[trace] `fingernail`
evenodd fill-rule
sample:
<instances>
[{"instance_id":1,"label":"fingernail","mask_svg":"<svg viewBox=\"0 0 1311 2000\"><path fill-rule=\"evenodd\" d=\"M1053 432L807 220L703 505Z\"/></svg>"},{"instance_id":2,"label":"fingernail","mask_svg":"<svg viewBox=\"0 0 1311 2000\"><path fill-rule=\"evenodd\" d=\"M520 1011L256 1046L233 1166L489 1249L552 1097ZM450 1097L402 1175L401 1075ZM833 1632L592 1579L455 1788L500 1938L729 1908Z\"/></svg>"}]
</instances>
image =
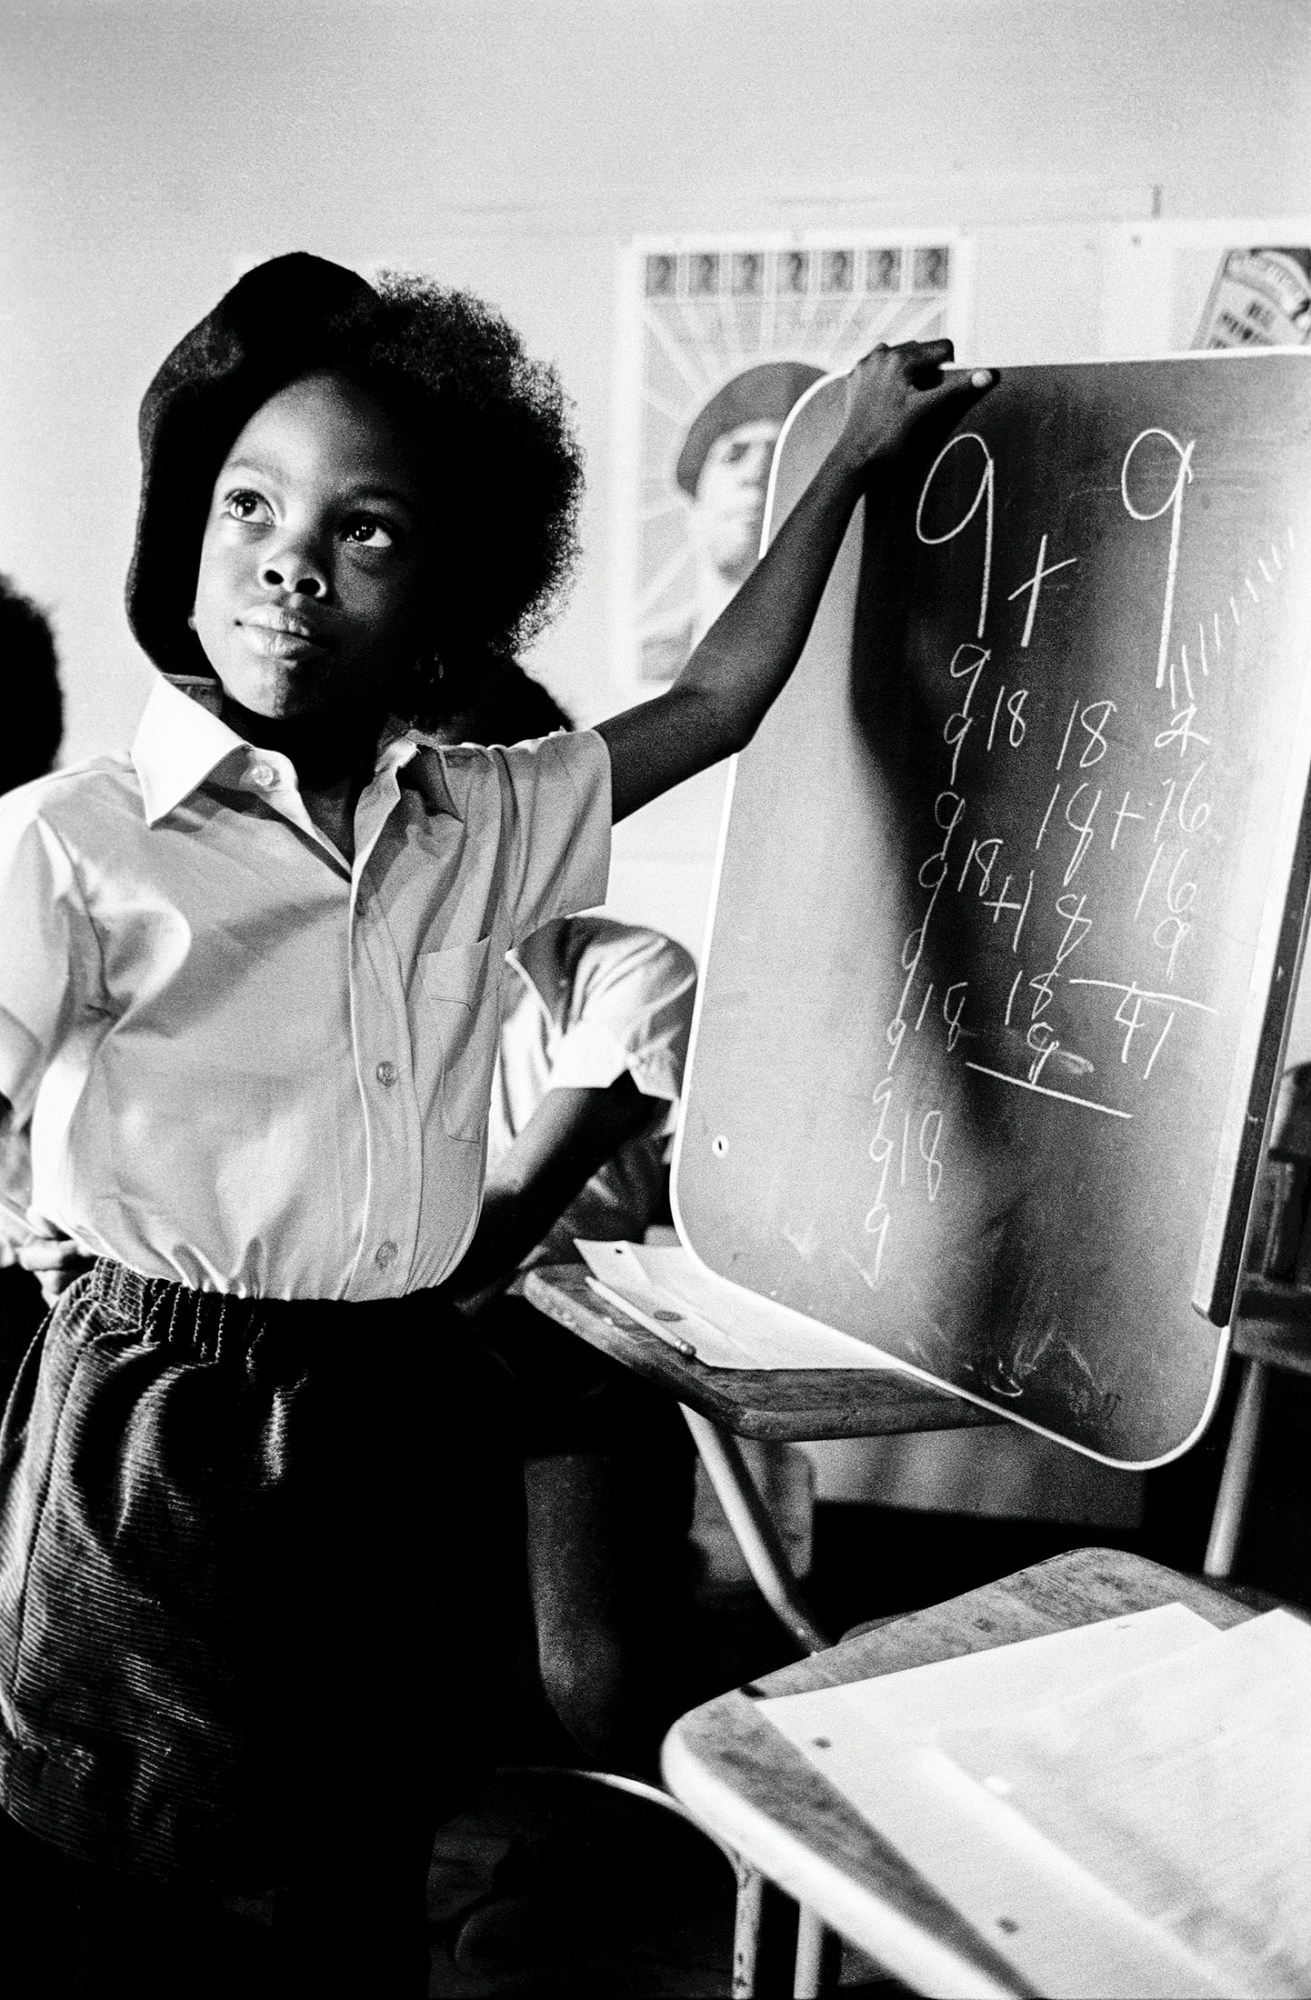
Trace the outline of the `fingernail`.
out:
<instances>
[{"instance_id":1,"label":"fingernail","mask_svg":"<svg viewBox=\"0 0 1311 2000\"><path fill-rule=\"evenodd\" d=\"M984 369L974 370L970 377L970 385L976 388L981 389L989 387L993 379L991 371Z\"/></svg>"}]
</instances>

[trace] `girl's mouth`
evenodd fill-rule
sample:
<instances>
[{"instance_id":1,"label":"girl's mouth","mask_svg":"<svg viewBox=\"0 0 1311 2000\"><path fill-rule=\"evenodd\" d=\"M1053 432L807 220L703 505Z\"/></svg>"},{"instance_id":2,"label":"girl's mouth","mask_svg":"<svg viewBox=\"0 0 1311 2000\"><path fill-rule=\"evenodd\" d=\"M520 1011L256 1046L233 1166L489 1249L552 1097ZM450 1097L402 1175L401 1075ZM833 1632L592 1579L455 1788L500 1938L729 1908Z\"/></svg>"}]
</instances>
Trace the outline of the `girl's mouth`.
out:
<instances>
[{"instance_id":1,"label":"girl's mouth","mask_svg":"<svg viewBox=\"0 0 1311 2000\"><path fill-rule=\"evenodd\" d=\"M326 649L327 642L304 617L276 607L259 606L244 614L235 622L252 649L267 658L296 659L320 653Z\"/></svg>"},{"instance_id":2,"label":"girl's mouth","mask_svg":"<svg viewBox=\"0 0 1311 2000\"><path fill-rule=\"evenodd\" d=\"M322 654L326 649L322 642L303 635L271 630L257 626L243 626L242 630L252 650L265 657L288 660L308 659Z\"/></svg>"}]
</instances>

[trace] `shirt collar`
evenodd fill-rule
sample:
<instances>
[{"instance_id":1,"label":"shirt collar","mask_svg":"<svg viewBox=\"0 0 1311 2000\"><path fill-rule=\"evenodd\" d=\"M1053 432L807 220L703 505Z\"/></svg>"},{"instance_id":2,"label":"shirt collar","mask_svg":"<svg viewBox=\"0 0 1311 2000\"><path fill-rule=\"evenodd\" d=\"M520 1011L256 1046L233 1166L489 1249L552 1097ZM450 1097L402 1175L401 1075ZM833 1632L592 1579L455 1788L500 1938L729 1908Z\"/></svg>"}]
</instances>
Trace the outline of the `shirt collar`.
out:
<instances>
[{"instance_id":1,"label":"shirt collar","mask_svg":"<svg viewBox=\"0 0 1311 2000\"><path fill-rule=\"evenodd\" d=\"M229 759L257 756L261 753L221 719L205 696L212 683L178 683L158 675L139 722L130 753L141 787L145 820L151 827L189 797ZM375 764L375 776L394 774L398 783L400 771L414 760L422 746L405 723L391 717L381 733ZM440 752L424 759L424 787L437 809L462 817L450 790Z\"/></svg>"},{"instance_id":2,"label":"shirt collar","mask_svg":"<svg viewBox=\"0 0 1311 2000\"><path fill-rule=\"evenodd\" d=\"M146 824L153 826L200 786L224 761L248 749L243 740L202 702L161 676L157 678L147 701L130 752L141 787Z\"/></svg>"}]
</instances>

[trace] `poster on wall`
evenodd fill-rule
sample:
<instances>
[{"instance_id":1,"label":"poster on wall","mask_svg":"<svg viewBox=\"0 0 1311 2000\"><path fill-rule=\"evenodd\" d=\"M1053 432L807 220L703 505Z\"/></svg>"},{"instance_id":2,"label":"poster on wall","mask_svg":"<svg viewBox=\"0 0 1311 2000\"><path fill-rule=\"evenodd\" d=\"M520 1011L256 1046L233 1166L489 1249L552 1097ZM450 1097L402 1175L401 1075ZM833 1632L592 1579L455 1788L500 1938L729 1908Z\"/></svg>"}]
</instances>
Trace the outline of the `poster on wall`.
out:
<instances>
[{"instance_id":1,"label":"poster on wall","mask_svg":"<svg viewBox=\"0 0 1311 2000\"><path fill-rule=\"evenodd\" d=\"M847 368L874 343L961 336L968 246L955 233L895 234L642 240L625 253L622 418L624 428L626 561L620 561L621 674L631 695L654 694L667 687L758 558L766 492L775 443L790 408L821 375Z\"/></svg>"},{"instance_id":2,"label":"poster on wall","mask_svg":"<svg viewBox=\"0 0 1311 2000\"><path fill-rule=\"evenodd\" d=\"M1262 348L1302 344L1311 340L1311 249L1304 247L1251 247L1224 251L1193 345L1205 349L1253 346Z\"/></svg>"},{"instance_id":3,"label":"poster on wall","mask_svg":"<svg viewBox=\"0 0 1311 2000\"><path fill-rule=\"evenodd\" d=\"M1163 218L1112 227L1102 240L1102 319L1100 353L1104 358L1140 358L1206 349L1231 351L1311 344L1311 214L1278 216L1189 219Z\"/></svg>"}]
</instances>

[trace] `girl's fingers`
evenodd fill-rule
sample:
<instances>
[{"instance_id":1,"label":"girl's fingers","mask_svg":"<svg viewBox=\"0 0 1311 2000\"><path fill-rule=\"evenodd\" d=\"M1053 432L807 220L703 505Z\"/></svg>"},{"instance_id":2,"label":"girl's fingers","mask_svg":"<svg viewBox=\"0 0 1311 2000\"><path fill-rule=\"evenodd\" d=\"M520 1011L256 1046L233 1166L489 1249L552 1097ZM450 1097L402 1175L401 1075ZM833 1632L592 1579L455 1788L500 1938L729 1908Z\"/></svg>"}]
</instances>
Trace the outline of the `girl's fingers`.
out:
<instances>
[{"instance_id":1,"label":"girl's fingers","mask_svg":"<svg viewBox=\"0 0 1311 2000\"><path fill-rule=\"evenodd\" d=\"M20 1247L17 1253L19 1263L30 1272L58 1272L84 1262L83 1254L76 1243L67 1239L31 1239Z\"/></svg>"},{"instance_id":2,"label":"girl's fingers","mask_svg":"<svg viewBox=\"0 0 1311 2000\"><path fill-rule=\"evenodd\" d=\"M950 362L954 357L954 343L946 337L927 342L906 342L906 348L915 365L921 367L937 367Z\"/></svg>"},{"instance_id":3,"label":"girl's fingers","mask_svg":"<svg viewBox=\"0 0 1311 2000\"><path fill-rule=\"evenodd\" d=\"M994 370L978 369L967 375L960 375L924 391L924 399L936 402L969 397L974 398L994 385L997 378Z\"/></svg>"}]
</instances>

